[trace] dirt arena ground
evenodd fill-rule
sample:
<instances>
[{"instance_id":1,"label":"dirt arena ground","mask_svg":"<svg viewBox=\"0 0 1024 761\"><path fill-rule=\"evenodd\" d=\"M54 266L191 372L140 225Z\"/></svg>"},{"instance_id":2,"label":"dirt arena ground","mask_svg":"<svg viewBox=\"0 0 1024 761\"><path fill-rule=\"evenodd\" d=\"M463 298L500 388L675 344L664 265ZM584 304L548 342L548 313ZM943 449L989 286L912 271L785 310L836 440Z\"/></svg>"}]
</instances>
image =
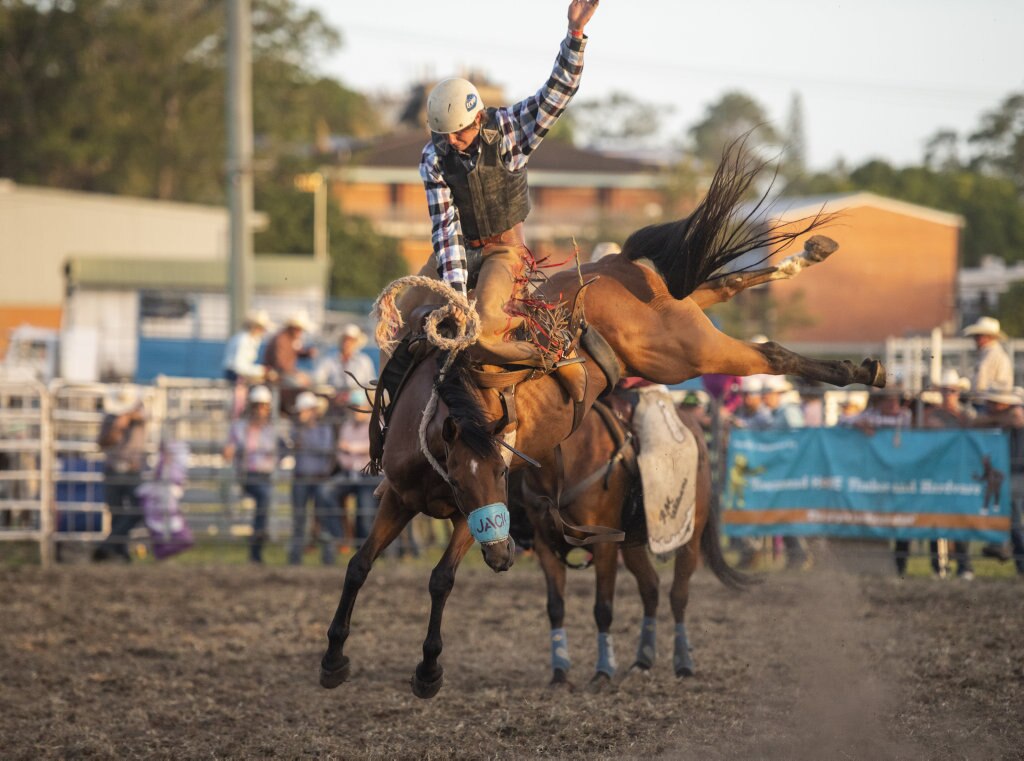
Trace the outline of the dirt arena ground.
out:
<instances>
[{"instance_id":1,"label":"dirt arena ground","mask_svg":"<svg viewBox=\"0 0 1024 761\"><path fill-rule=\"evenodd\" d=\"M317 686L317 667L342 580L341 569L136 564L132 567L4 568L0 574L0 754L5 759L72 758L523 758L1018 759L1024 757L1024 586L1015 580L979 579L973 583L842 575L821 571L776 575L748 594L729 593L702 569L695 579L688 623L699 675L683 682L671 675L671 620L666 600L659 611L659 661L653 674L630 674L611 691L594 695L585 690L595 658L591 573L571 574L568 622L577 691L548 691L548 640L541 573L528 558L500 577L473 561L462 569L444 621L446 685L432 702L413 698L407 683L420 654L427 613L427 565L382 562L359 597L347 653L353 658L353 679L333 692ZM632 578L620 575L614 632L620 666L631 662L640 610Z\"/></svg>"}]
</instances>

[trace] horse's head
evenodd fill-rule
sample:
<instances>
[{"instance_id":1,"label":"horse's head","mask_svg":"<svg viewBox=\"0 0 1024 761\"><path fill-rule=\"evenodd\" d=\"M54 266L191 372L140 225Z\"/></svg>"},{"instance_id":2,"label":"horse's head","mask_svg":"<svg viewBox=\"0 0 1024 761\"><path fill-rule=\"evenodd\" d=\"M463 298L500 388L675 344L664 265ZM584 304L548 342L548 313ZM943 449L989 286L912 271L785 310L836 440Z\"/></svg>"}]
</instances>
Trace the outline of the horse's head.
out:
<instances>
[{"instance_id":1,"label":"horse's head","mask_svg":"<svg viewBox=\"0 0 1024 761\"><path fill-rule=\"evenodd\" d=\"M510 520L507 504L508 480L508 469L490 432L449 415L444 421L442 431L446 454L445 465L449 484L453 492L457 507L467 518L472 535L479 542L486 564L497 572L508 570L515 560L515 543L509 534Z\"/></svg>"}]
</instances>

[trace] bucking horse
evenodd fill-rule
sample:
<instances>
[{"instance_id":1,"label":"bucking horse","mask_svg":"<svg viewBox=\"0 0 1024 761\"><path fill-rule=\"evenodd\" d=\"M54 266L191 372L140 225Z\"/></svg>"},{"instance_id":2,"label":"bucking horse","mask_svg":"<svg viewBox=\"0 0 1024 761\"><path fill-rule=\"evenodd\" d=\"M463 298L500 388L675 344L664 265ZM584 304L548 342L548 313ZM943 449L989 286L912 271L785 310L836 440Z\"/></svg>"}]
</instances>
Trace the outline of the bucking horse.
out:
<instances>
[{"instance_id":1,"label":"bucking horse","mask_svg":"<svg viewBox=\"0 0 1024 761\"><path fill-rule=\"evenodd\" d=\"M379 387L375 406L388 395L384 429L370 432L383 440L381 454L374 462L385 474L378 513L367 539L349 562L339 604L328 630L328 646L321 662L320 685L334 689L349 678L352 663L344 651L355 600L380 552L390 544L417 513L453 522L449 544L429 578L431 608L422 657L411 679L412 692L420 698L434 697L443 684L441 620L457 567L474 543L479 541L486 564L497 572L511 568L515 555L506 504L509 472L528 466L556 472L556 446L571 434L597 399L623 375L639 376L656 383L675 384L709 372L743 376L762 373L794 375L839 386L854 384L885 386L885 372L880 362L869 358L860 363L808 359L773 342L757 344L740 341L720 332L703 312L703 306L750 285L777 277L776 268L723 275L731 263L748 252L764 251L761 260L828 221L821 213L799 224L776 227L761 225L755 209L737 221L737 212L764 165L746 155L741 146L728 149L700 205L685 219L641 228L626 239L620 254L553 276L537 288L537 298L572 305L571 338L553 372L539 373L536 368L491 368L472 365L469 352L415 350L416 361L406 363L387 395ZM400 347L382 372L381 384L398 358L410 355Z\"/></svg>"}]
</instances>

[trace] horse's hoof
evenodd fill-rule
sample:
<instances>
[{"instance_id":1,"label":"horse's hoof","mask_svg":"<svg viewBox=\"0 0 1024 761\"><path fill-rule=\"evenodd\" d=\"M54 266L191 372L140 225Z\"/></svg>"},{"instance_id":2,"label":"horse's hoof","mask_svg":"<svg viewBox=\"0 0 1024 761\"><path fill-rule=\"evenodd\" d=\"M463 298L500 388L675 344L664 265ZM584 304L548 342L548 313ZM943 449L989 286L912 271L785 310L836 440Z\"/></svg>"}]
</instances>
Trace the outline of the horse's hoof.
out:
<instances>
[{"instance_id":1,"label":"horse's hoof","mask_svg":"<svg viewBox=\"0 0 1024 761\"><path fill-rule=\"evenodd\" d=\"M631 670L649 671L653 668L654 662L644 657L642 657L637 659L631 667Z\"/></svg>"},{"instance_id":2,"label":"horse's hoof","mask_svg":"<svg viewBox=\"0 0 1024 761\"><path fill-rule=\"evenodd\" d=\"M443 669L434 681L430 682L419 679L418 673L414 673L411 679L411 686L413 694L417 697L423 699L429 699L435 697L443 685Z\"/></svg>"},{"instance_id":3,"label":"horse's hoof","mask_svg":"<svg viewBox=\"0 0 1024 761\"><path fill-rule=\"evenodd\" d=\"M868 385L880 388L885 388L886 384L886 371L883 364L880 361L872 359L866 359L861 362L861 367L866 370L870 378Z\"/></svg>"},{"instance_id":4,"label":"horse's hoof","mask_svg":"<svg viewBox=\"0 0 1024 761\"><path fill-rule=\"evenodd\" d=\"M564 690L571 692L575 692L575 685L569 680L567 672L561 669L555 669L553 673L552 678L548 686L552 690Z\"/></svg>"},{"instance_id":5,"label":"horse's hoof","mask_svg":"<svg viewBox=\"0 0 1024 761\"><path fill-rule=\"evenodd\" d=\"M589 682L587 688L588 692L595 693L604 693L612 690L612 683L611 676L603 672L596 672Z\"/></svg>"},{"instance_id":6,"label":"horse's hoof","mask_svg":"<svg viewBox=\"0 0 1024 761\"><path fill-rule=\"evenodd\" d=\"M693 668L689 666L684 666L676 669L676 677L680 679L687 678L695 676L695 672Z\"/></svg>"},{"instance_id":7,"label":"horse's hoof","mask_svg":"<svg viewBox=\"0 0 1024 761\"><path fill-rule=\"evenodd\" d=\"M348 679L350 675L350 659L346 656L342 656L341 664L336 668L328 669L322 661L320 671L320 683L322 687L329 689L336 688Z\"/></svg>"}]
</instances>

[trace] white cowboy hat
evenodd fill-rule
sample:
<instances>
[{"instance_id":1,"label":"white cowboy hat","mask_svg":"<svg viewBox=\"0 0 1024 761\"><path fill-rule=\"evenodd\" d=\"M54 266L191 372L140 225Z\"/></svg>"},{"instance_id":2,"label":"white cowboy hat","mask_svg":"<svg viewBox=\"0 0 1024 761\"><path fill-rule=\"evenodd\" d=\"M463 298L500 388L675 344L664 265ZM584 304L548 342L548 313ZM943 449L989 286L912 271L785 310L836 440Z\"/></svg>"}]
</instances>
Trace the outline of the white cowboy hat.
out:
<instances>
[{"instance_id":1,"label":"white cowboy hat","mask_svg":"<svg viewBox=\"0 0 1024 761\"><path fill-rule=\"evenodd\" d=\"M248 394L248 402L251 404L270 404L272 401L272 395L269 389L265 386L262 385L252 386Z\"/></svg>"},{"instance_id":2,"label":"white cowboy hat","mask_svg":"<svg viewBox=\"0 0 1024 761\"><path fill-rule=\"evenodd\" d=\"M250 326L256 326L268 331L272 329L273 325L266 310L257 310L247 313L245 320L246 324Z\"/></svg>"},{"instance_id":3,"label":"white cowboy hat","mask_svg":"<svg viewBox=\"0 0 1024 761\"><path fill-rule=\"evenodd\" d=\"M285 323L286 327L296 327L303 331L310 332L314 330L315 326L308 314L304 309L293 313L288 317Z\"/></svg>"},{"instance_id":4,"label":"white cowboy hat","mask_svg":"<svg viewBox=\"0 0 1024 761\"><path fill-rule=\"evenodd\" d=\"M764 384L761 375L745 376L740 380L740 389L743 394L758 394L762 393Z\"/></svg>"},{"instance_id":5,"label":"white cowboy hat","mask_svg":"<svg viewBox=\"0 0 1024 761\"><path fill-rule=\"evenodd\" d=\"M769 342L769 338L763 334L756 334L750 338L750 343L760 344L764 344Z\"/></svg>"},{"instance_id":6,"label":"white cowboy hat","mask_svg":"<svg viewBox=\"0 0 1024 761\"><path fill-rule=\"evenodd\" d=\"M590 260L591 262L595 262L607 256L619 254L621 253L621 248L617 243L611 242L601 242L596 245L591 255Z\"/></svg>"},{"instance_id":7,"label":"white cowboy hat","mask_svg":"<svg viewBox=\"0 0 1024 761\"><path fill-rule=\"evenodd\" d=\"M764 379L763 386L763 391L766 393L776 392L777 393L783 393L793 389L793 385L783 376L776 376L772 375Z\"/></svg>"},{"instance_id":8,"label":"white cowboy hat","mask_svg":"<svg viewBox=\"0 0 1024 761\"><path fill-rule=\"evenodd\" d=\"M993 389L983 393L980 397L985 401L1012 406L1019 406L1024 404L1024 400L1020 395L1008 390L997 390Z\"/></svg>"},{"instance_id":9,"label":"white cowboy hat","mask_svg":"<svg viewBox=\"0 0 1024 761\"><path fill-rule=\"evenodd\" d=\"M942 372L939 383L934 387L937 389L954 389L962 391L969 391L971 386L971 382L968 378L961 377L955 368L945 368Z\"/></svg>"},{"instance_id":10,"label":"white cowboy hat","mask_svg":"<svg viewBox=\"0 0 1024 761\"><path fill-rule=\"evenodd\" d=\"M353 323L349 323L344 326L340 334L340 339L351 338L356 340L358 347L364 346L367 342L368 338L366 333L357 325Z\"/></svg>"},{"instance_id":11,"label":"white cowboy hat","mask_svg":"<svg viewBox=\"0 0 1024 761\"><path fill-rule=\"evenodd\" d=\"M326 411L329 403L326 399L308 391L303 391L297 397L294 406L294 412L299 413L311 409L317 409L321 414Z\"/></svg>"},{"instance_id":12,"label":"white cowboy hat","mask_svg":"<svg viewBox=\"0 0 1024 761\"><path fill-rule=\"evenodd\" d=\"M142 399L137 389L129 386L124 386L107 393L103 400L103 408L105 413L117 416L123 415L134 410L142 405Z\"/></svg>"},{"instance_id":13,"label":"white cowboy hat","mask_svg":"<svg viewBox=\"0 0 1024 761\"><path fill-rule=\"evenodd\" d=\"M997 337L1001 340L1006 340L1007 336L1001 329L999 320L988 316L982 316L974 323L966 327L962 332L964 336L984 335Z\"/></svg>"}]
</instances>

